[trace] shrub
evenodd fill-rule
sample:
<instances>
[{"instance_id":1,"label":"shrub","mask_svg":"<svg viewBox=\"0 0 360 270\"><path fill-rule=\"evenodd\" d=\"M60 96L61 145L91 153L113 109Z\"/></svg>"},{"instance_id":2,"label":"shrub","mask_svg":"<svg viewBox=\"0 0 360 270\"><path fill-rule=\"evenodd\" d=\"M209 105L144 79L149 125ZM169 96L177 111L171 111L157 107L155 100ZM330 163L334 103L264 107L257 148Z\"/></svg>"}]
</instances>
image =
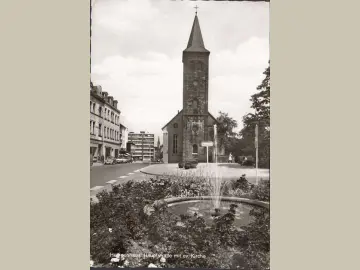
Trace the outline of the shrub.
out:
<instances>
[{"instance_id":1,"label":"shrub","mask_svg":"<svg viewBox=\"0 0 360 270\"><path fill-rule=\"evenodd\" d=\"M258 185L253 188L252 193L252 198L257 200L269 202L270 200L270 181L268 180L261 180Z\"/></svg>"},{"instance_id":2,"label":"shrub","mask_svg":"<svg viewBox=\"0 0 360 270\"><path fill-rule=\"evenodd\" d=\"M232 182L232 187L234 190L239 189L246 193L250 192L254 186L254 185L248 182L244 173L239 179Z\"/></svg>"},{"instance_id":3,"label":"shrub","mask_svg":"<svg viewBox=\"0 0 360 270\"><path fill-rule=\"evenodd\" d=\"M91 257L96 265L111 266L111 254L122 253L120 254L141 252L161 254L182 254L182 257L166 259L166 267L219 268L244 267L239 269L266 269L269 264L268 258L269 250L269 217L268 210L255 208L250 213L254 218L254 222L250 224L242 231L237 230L234 225L235 204L231 205L229 212L222 216L216 218L211 227L207 226L204 219L195 215L178 217L170 212L165 204L153 205L153 202L171 196L179 196L185 190L204 195L208 194L210 189L209 184L202 178L190 174L181 178L173 176L139 182L132 181L116 186L109 192L104 191L98 194L98 203L91 203L90 209ZM244 175L230 185L225 185L228 189L225 193L234 188L241 189L251 193L255 190L254 197L260 197L266 194L266 185L260 189L253 188L252 190ZM135 260L129 259L130 267L142 266L146 267L151 263L159 266L159 258L139 258ZM192 254L203 255L199 258L191 258ZM154 206L150 212L145 211L150 205ZM122 266L121 260L118 264Z\"/></svg>"}]
</instances>

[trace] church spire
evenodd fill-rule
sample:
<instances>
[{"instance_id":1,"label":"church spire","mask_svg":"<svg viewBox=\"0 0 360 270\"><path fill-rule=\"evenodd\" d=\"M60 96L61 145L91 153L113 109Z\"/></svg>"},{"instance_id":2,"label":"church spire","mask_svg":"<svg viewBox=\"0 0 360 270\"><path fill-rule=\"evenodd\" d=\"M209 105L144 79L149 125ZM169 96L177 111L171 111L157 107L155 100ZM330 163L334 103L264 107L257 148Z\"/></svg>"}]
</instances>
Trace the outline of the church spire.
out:
<instances>
[{"instance_id":1,"label":"church spire","mask_svg":"<svg viewBox=\"0 0 360 270\"><path fill-rule=\"evenodd\" d=\"M197 14L197 12L196 12L192 28L187 46L187 48L183 51L188 52L210 52L205 48L202 36L199 22Z\"/></svg>"}]
</instances>

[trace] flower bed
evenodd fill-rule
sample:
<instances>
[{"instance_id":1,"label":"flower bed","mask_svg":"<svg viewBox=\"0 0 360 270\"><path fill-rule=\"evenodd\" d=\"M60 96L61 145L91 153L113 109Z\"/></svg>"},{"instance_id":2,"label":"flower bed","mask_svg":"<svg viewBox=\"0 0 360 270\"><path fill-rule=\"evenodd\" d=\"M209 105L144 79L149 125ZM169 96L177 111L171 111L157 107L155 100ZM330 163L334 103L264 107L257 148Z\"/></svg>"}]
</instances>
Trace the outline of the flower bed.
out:
<instances>
[{"instance_id":1,"label":"flower bed","mask_svg":"<svg viewBox=\"0 0 360 270\"><path fill-rule=\"evenodd\" d=\"M90 209L91 259L94 266L139 267L170 267L193 268L197 267L208 268L226 268L251 269L269 269L269 223L270 217L268 208L255 208L249 213L254 217L254 221L240 231L234 227L234 205L225 215L215 220L211 226L206 226L202 217L184 215L179 217L168 211L166 204L152 204L158 200L173 197L211 196L211 186L205 178L188 176L189 177L169 176L158 180L152 179L140 182L128 182L114 187L111 192L103 191L97 195L98 203L91 203ZM237 180L229 182L223 184L223 196L238 196L269 202L270 188L268 180L257 186L249 184L244 175ZM153 206L153 210L148 212L146 210L149 205Z\"/></svg>"}]
</instances>

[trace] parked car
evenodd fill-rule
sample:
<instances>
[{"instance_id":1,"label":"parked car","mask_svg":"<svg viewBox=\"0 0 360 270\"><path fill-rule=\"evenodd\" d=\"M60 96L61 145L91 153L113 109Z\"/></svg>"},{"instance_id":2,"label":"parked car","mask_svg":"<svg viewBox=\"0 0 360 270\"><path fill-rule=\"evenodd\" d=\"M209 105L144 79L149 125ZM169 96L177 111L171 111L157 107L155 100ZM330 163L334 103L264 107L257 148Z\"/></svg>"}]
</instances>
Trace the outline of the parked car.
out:
<instances>
[{"instance_id":1,"label":"parked car","mask_svg":"<svg viewBox=\"0 0 360 270\"><path fill-rule=\"evenodd\" d=\"M194 160L192 161L186 161L184 165L184 167L185 169L196 168L198 164L198 161Z\"/></svg>"},{"instance_id":2,"label":"parked car","mask_svg":"<svg viewBox=\"0 0 360 270\"><path fill-rule=\"evenodd\" d=\"M134 160L130 157L127 158L127 163L132 163L133 161Z\"/></svg>"},{"instance_id":3,"label":"parked car","mask_svg":"<svg viewBox=\"0 0 360 270\"><path fill-rule=\"evenodd\" d=\"M111 158L107 158L104 163L106 165L111 165L116 164L116 159Z\"/></svg>"},{"instance_id":4,"label":"parked car","mask_svg":"<svg viewBox=\"0 0 360 270\"><path fill-rule=\"evenodd\" d=\"M92 158L93 162L97 162L98 160L99 159L95 156Z\"/></svg>"},{"instance_id":5,"label":"parked car","mask_svg":"<svg viewBox=\"0 0 360 270\"><path fill-rule=\"evenodd\" d=\"M184 168L184 164L185 165L183 161L180 161L178 164L179 169L180 168Z\"/></svg>"},{"instance_id":6,"label":"parked car","mask_svg":"<svg viewBox=\"0 0 360 270\"><path fill-rule=\"evenodd\" d=\"M246 160L244 160L241 165L244 166L254 166L254 162L255 164L254 160L248 159Z\"/></svg>"},{"instance_id":7,"label":"parked car","mask_svg":"<svg viewBox=\"0 0 360 270\"><path fill-rule=\"evenodd\" d=\"M123 157L119 157L118 159L117 157L117 163L127 163L127 158Z\"/></svg>"}]
</instances>

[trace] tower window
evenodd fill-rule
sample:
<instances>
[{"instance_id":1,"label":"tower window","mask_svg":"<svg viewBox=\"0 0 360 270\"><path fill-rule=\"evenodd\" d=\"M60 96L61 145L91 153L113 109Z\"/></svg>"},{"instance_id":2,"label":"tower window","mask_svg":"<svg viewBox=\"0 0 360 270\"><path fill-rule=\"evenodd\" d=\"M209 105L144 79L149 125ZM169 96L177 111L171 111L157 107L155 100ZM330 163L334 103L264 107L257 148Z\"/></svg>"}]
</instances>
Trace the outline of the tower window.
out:
<instances>
[{"instance_id":1,"label":"tower window","mask_svg":"<svg viewBox=\"0 0 360 270\"><path fill-rule=\"evenodd\" d=\"M192 150L193 154L198 154L198 147L195 143L193 146L193 152Z\"/></svg>"},{"instance_id":2,"label":"tower window","mask_svg":"<svg viewBox=\"0 0 360 270\"><path fill-rule=\"evenodd\" d=\"M175 155L178 151L177 142L178 144L177 135L178 134L174 134L173 137L173 152Z\"/></svg>"},{"instance_id":3,"label":"tower window","mask_svg":"<svg viewBox=\"0 0 360 270\"><path fill-rule=\"evenodd\" d=\"M178 124L176 123L174 123L173 127L176 128L178 128Z\"/></svg>"}]
</instances>

